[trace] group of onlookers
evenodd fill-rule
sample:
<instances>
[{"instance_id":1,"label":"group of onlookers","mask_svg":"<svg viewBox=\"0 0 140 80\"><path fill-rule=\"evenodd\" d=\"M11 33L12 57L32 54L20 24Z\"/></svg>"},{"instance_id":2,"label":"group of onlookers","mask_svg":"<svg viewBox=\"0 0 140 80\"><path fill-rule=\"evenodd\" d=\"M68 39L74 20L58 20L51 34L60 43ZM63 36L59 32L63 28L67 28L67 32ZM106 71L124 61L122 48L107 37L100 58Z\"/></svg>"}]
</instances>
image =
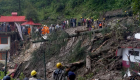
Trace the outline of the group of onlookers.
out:
<instances>
[{"instance_id":1,"label":"group of onlookers","mask_svg":"<svg viewBox=\"0 0 140 80\"><path fill-rule=\"evenodd\" d=\"M15 27L10 25L10 24L3 22L5 23L1 23L0 28L0 32L9 32L15 30L13 28Z\"/></svg>"},{"instance_id":2,"label":"group of onlookers","mask_svg":"<svg viewBox=\"0 0 140 80\"><path fill-rule=\"evenodd\" d=\"M49 33L55 32L55 31L59 30L63 30L67 28L73 28L77 26L86 26L88 28L90 29L88 30L95 29L103 28L104 24L104 19L103 21L99 21L97 18L96 20L91 17L92 18L86 18L88 19L81 17L79 21L78 20L78 25L77 23L77 19L76 18L72 18L69 20L65 20L63 21L59 24L51 24L50 26L44 25L49 28ZM31 28L30 27L26 27L22 26L22 30L23 34L28 35L26 34L30 35L31 33ZM33 27L33 32L36 31L34 32L39 32L39 34L42 34L42 30L44 26L41 26L37 27Z\"/></svg>"},{"instance_id":3,"label":"group of onlookers","mask_svg":"<svg viewBox=\"0 0 140 80\"><path fill-rule=\"evenodd\" d=\"M62 25L64 30L65 28L69 28L69 27L76 27L76 26L86 26L87 28L94 28L94 29L102 28L104 24L105 18L104 17L102 21L99 21L98 19L94 19L91 17L91 18L83 18L82 16L79 20L79 21L77 21L77 19L76 18L72 18L70 20L65 20L65 21L64 20ZM78 23L77 22L78 22Z\"/></svg>"}]
</instances>

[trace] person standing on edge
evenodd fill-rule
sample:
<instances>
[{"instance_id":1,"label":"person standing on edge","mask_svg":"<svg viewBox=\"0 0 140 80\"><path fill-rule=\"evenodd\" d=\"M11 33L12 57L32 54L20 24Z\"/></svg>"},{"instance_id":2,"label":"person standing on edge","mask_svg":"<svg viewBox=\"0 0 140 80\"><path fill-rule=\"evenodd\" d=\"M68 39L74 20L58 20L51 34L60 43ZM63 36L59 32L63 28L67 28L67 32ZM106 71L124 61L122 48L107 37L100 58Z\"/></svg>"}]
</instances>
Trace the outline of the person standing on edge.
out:
<instances>
[{"instance_id":1,"label":"person standing on edge","mask_svg":"<svg viewBox=\"0 0 140 80\"><path fill-rule=\"evenodd\" d=\"M87 23L87 28L89 28L89 19L87 17L86 23L87 21L86 25Z\"/></svg>"},{"instance_id":2,"label":"person standing on edge","mask_svg":"<svg viewBox=\"0 0 140 80\"><path fill-rule=\"evenodd\" d=\"M73 27L75 27L75 19L74 18L72 19Z\"/></svg>"},{"instance_id":3,"label":"person standing on edge","mask_svg":"<svg viewBox=\"0 0 140 80\"><path fill-rule=\"evenodd\" d=\"M76 17L74 20L75 26L76 28Z\"/></svg>"},{"instance_id":4,"label":"person standing on edge","mask_svg":"<svg viewBox=\"0 0 140 80\"><path fill-rule=\"evenodd\" d=\"M67 28L69 28L69 21L67 19Z\"/></svg>"},{"instance_id":5,"label":"person standing on edge","mask_svg":"<svg viewBox=\"0 0 140 80\"><path fill-rule=\"evenodd\" d=\"M102 28L102 22L99 23L99 28Z\"/></svg>"},{"instance_id":6,"label":"person standing on edge","mask_svg":"<svg viewBox=\"0 0 140 80\"><path fill-rule=\"evenodd\" d=\"M93 22L93 17L91 17L91 26L93 26L94 20Z\"/></svg>"},{"instance_id":7,"label":"person standing on edge","mask_svg":"<svg viewBox=\"0 0 140 80\"><path fill-rule=\"evenodd\" d=\"M30 37L31 33L31 29L32 28L28 27L28 34Z\"/></svg>"},{"instance_id":8,"label":"person standing on edge","mask_svg":"<svg viewBox=\"0 0 140 80\"><path fill-rule=\"evenodd\" d=\"M57 63L56 65L57 69L55 70L54 71L52 76L53 80L66 80L65 76L65 72L62 68L62 64L61 63Z\"/></svg>"},{"instance_id":9,"label":"person standing on edge","mask_svg":"<svg viewBox=\"0 0 140 80\"><path fill-rule=\"evenodd\" d=\"M70 26L73 27L72 18L70 20Z\"/></svg>"},{"instance_id":10,"label":"person standing on edge","mask_svg":"<svg viewBox=\"0 0 140 80\"><path fill-rule=\"evenodd\" d=\"M29 80L37 80L36 76L37 78L37 73L34 69L31 73L32 78L29 78Z\"/></svg>"},{"instance_id":11,"label":"person standing on edge","mask_svg":"<svg viewBox=\"0 0 140 80\"><path fill-rule=\"evenodd\" d=\"M81 21L81 26L83 26L83 18L81 16L80 23Z\"/></svg>"}]
</instances>

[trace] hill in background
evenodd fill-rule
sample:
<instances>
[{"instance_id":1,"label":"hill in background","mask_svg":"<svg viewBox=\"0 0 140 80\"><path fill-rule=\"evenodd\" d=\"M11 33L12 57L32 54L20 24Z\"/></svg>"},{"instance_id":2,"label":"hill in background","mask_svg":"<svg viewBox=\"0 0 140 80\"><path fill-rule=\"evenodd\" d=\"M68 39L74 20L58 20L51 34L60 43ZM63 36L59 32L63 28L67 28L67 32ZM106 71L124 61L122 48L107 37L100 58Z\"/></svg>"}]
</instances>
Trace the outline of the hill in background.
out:
<instances>
[{"instance_id":1,"label":"hill in background","mask_svg":"<svg viewBox=\"0 0 140 80\"><path fill-rule=\"evenodd\" d=\"M47 20L47 19L51 20L55 22L58 22L55 20L62 20L66 19L75 18L79 19L81 17L87 18L92 17L95 19L97 19L101 14L102 16L104 12L117 9L121 9L126 10L131 8L132 1L130 0L27 0L29 1L23 0L0 0L0 15L11 15L11 12L18 12L20 16L21 15L27 15L28 12L29 14L29 10L35 10L37 12L38 16L38 21Z\"/></svg>"}]
</instances>

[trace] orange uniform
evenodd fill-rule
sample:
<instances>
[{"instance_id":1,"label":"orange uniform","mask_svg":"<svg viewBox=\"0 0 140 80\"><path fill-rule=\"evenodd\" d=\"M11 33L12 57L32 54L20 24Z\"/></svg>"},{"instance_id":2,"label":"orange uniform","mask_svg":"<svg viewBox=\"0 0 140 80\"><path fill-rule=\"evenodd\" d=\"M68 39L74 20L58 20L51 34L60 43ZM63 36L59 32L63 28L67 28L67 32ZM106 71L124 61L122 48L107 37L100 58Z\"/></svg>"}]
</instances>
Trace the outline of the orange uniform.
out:
<instances>
[{"instance_id":1,"label":"orange uniform","mask_svg":"<svg viewBox=\"0 0 140 80\"><path fill-rule=\"evenodd\" d=\"M44 36L47 32L48 35L49 31L49 28L45 26L42 28L42 33Z\"/></svg>"},{"instance_id":2,"label":"orange uniform","mask_svg":"<svg viewBox=\"0 0 140 80\"><path fill-rule=\"evenodd\" d=\"M99 26L102 26L102 23L100 23Z\"/></svg>"},{"instance_id":3,"label":"orange uniform","mask_svg":"<svg viewBox=\"0 0 140 80\"><path fill-rule=\"evenodd\" d=\"M31 29L32 28L28 28L28 35L30 35Z\"/></svg>"}]
</instances>

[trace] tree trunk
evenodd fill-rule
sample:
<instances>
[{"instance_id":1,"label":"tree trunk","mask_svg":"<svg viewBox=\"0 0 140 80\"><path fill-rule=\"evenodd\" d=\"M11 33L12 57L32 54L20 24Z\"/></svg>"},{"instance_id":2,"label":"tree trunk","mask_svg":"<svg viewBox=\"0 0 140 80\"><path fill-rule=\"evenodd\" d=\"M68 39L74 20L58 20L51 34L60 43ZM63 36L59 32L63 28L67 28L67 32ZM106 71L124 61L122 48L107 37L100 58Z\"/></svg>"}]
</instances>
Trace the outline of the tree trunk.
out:
<instances>
[{"instance_id":1,"label":"tree trunk","mask_svg":"<svg viewBox=\"0 0 140 80\"><path fill-rule=\"evenodd\" d=\"M91 71L91 63L90 56L88 54L86 57L86 73L90 71Z\"/></svg>"}]
</instances>

